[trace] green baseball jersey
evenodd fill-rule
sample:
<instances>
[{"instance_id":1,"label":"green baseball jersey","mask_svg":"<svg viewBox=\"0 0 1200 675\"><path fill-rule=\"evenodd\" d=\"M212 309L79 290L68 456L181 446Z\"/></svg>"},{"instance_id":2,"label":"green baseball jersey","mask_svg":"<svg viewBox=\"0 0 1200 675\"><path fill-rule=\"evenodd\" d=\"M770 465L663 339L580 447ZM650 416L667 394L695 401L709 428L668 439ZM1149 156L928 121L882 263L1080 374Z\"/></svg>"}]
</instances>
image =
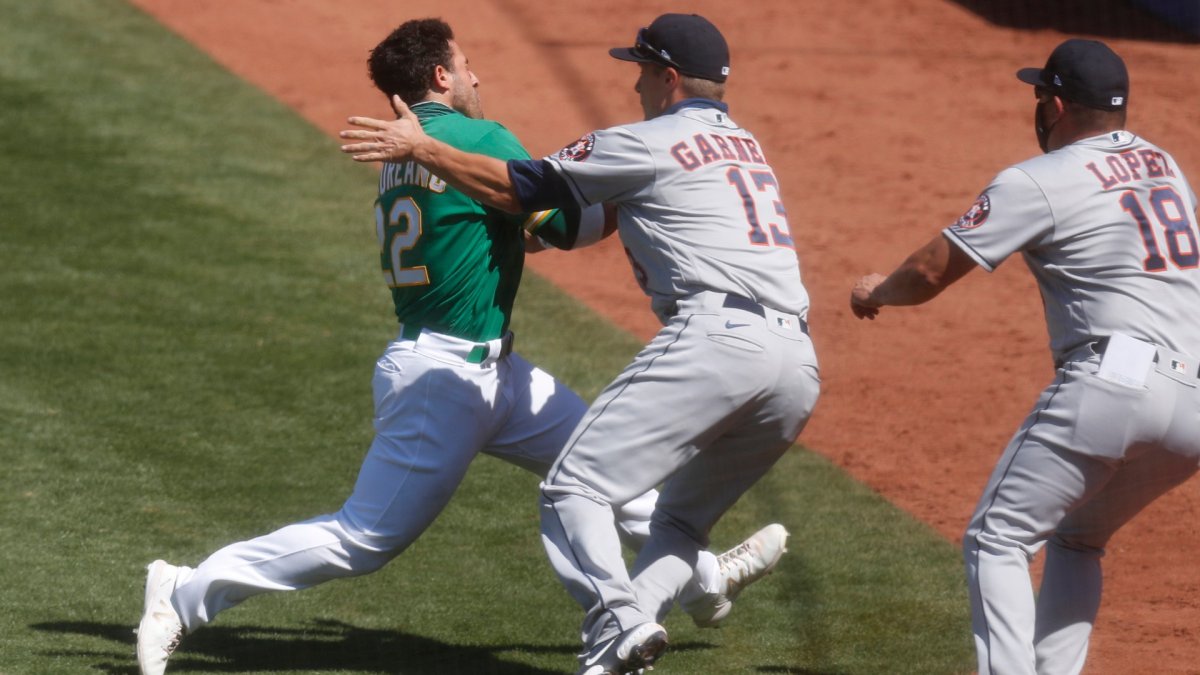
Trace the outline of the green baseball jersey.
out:
<instances>
[{"instance_id":1,"label":"green baseball jersey","mask_svg":"<svg viewBox=\"0 0 1200 675\"><path fill-rule=\"evenodd\" d=\"M512 215L483 205L450 186L414 161L383 164L375 210L383 276L391 291L397 317L406 327L419 327L467 340L484 341L503 336L508 327L524 264L523 227L532 231L547 226L558 232L567 227L568 217L556 210L526 215ZM512 133L494 121L471 119L438 102L421 102L412 107L427 134L457 148L502 159L526 159L530 157Z\"/></svg>"}]
</instances>

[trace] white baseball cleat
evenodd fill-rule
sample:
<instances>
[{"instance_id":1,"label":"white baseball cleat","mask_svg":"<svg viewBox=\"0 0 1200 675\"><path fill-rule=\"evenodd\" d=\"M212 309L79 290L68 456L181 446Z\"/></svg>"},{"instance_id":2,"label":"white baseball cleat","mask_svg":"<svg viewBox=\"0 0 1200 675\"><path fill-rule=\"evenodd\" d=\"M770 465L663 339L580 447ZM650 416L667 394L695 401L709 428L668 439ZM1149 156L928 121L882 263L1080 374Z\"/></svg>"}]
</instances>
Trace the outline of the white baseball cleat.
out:
<instances>
[{"instance_id":1,"label":"white baseball cleat","mask_svg":"<svg viewBox=\"0 0 1200 675\"><path fill-rule=\"evenodd\" d=\"M789 533L781 524L771 524L761 529L742 543L717 557L720 577L717 591L692 598L681 598L681 607L690 615L697 626L703 628L716 628L731 610L733 601L746 587L770 573L775 567L786 550L786 544Z\"/></svg>"},{"instance_id":2,"label":"white baseball cleat","mask_svg":"<svg viewBox=\"0 0 1200 675\"><path fill-rule=\"evenodd\" d=\"M581 666L576 675L626 675L632 673L641 673L645 670L653 670L653 664L667 647L667 633L661 625L651 622L638 625L597 646L579 657Z\"/></svg>"},{"instance_id":3,"label":"white baseball cleat","mask_svg":"<svg viewBox=\"0 0 1200 675\"><path fill-rule=\"evenodd\" d=\"M159 559L148 565L143 615L137 630L137 656L141 675L163 675L168 660L183 636L183 628L180 617L172 605L171 598L180 569Z\"/></svg>"}]
</instances>

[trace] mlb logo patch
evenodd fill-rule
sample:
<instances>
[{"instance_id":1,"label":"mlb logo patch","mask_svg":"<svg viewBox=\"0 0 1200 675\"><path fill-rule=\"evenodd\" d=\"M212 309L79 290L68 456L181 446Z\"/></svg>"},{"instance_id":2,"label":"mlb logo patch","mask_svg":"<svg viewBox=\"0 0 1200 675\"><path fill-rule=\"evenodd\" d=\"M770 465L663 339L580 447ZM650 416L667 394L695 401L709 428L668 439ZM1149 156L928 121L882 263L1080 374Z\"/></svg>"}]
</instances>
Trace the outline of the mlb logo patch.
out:
<instances>
[{"instance_id":1,"label":"mlb logo patch","mask_svg":"<svg viewBox=\"0 0 1200 675\"><path fill-rule=\"evenodd\" d=\"M1184 362L1178 360L1172 359L1170 365L1171 369L1176 372L1182 374L1187 374L1187 364Z\"/></svg>"},{"instance_id":2,"label":"mlb logo patch","mask_svg":"<svg viewBox=\"0 0 1200 675\"><path fill-rule=\"evenodd\" d=\"M784 328L784 329L791 330L793 326L791 319L787 317L776 317L777 327Z\"/></svg>"}]
</instances>

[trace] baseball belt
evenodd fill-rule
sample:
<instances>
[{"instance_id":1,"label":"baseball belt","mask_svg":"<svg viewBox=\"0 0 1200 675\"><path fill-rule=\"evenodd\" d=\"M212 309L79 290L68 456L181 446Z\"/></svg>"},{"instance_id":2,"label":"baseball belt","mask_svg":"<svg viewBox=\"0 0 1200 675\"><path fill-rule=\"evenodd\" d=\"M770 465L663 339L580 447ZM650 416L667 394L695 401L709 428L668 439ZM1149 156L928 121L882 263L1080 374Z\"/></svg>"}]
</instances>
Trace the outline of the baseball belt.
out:
<instances>
[{"instance_id":1,"label":"baseball belt","mask_svg":"<svg viewBox=\"0 0 1200 675\"><path fill-rule=\"evenodd\" d=\"M507 356L513 351L514 334L510 331L500 338L484 342L471 341L439 333L413 324L401 324L399 338L400 340L415 342L419 350L459 359L467 363L483 365L493 363Z\"/></svg>"},{"instance_id":2,"label":"baseball belt","mask_svg":"<svg viewBox=\"0 0 1200 675\"><path fill-rule=\"evenodd\" d=\"M753 313L761 317L766 318L767 309L759 303L739 295L730 293L725 295L722 306L726 308L737 309ZM779 312L781 314L795 318L802 333L808 335L808 325L806 320L794 315L788 315L787 313Z\"/></svg>"},{"instance_id":3,"label":"baseball belt","mask_svg":"<svg viewBox=\"0 0 1200 675\"><path fill-rule=\"evenodd\" d=\"M796 326L801 334L808 335L808 322L797 315L773 309L748 298L732 293L713 291L702 291L689 295L676 298L662 315L664 321L681 312L690 313L703 310L713 310L719 308L730 308L748 312L763 318L770 325L775 322L782 326Z\"/></svg>"}]
</instances>

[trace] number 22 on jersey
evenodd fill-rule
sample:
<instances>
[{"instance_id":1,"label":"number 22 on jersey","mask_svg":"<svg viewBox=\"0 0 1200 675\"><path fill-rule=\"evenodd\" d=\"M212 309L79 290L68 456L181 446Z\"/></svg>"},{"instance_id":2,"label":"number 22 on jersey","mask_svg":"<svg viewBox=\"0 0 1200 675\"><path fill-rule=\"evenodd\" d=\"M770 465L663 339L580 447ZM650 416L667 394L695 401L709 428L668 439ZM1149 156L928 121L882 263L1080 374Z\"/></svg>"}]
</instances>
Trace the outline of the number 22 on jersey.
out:
<instances>
[{"instance_id":1,"label":"number 22 on jersey","mask_svg":"<svg viewBox=\"0 0 1200 675\"><path fill-rule=\"evenodd\" d=\"M403 267L401 260L403 253L414 248L422 232L422 212L411 196L395 199L385 216L382 199L375 205L376 231L381 249L381 262L384 279L390 288L421 285L430 283L426 266Z\"/></svg>"}]
</instances>

